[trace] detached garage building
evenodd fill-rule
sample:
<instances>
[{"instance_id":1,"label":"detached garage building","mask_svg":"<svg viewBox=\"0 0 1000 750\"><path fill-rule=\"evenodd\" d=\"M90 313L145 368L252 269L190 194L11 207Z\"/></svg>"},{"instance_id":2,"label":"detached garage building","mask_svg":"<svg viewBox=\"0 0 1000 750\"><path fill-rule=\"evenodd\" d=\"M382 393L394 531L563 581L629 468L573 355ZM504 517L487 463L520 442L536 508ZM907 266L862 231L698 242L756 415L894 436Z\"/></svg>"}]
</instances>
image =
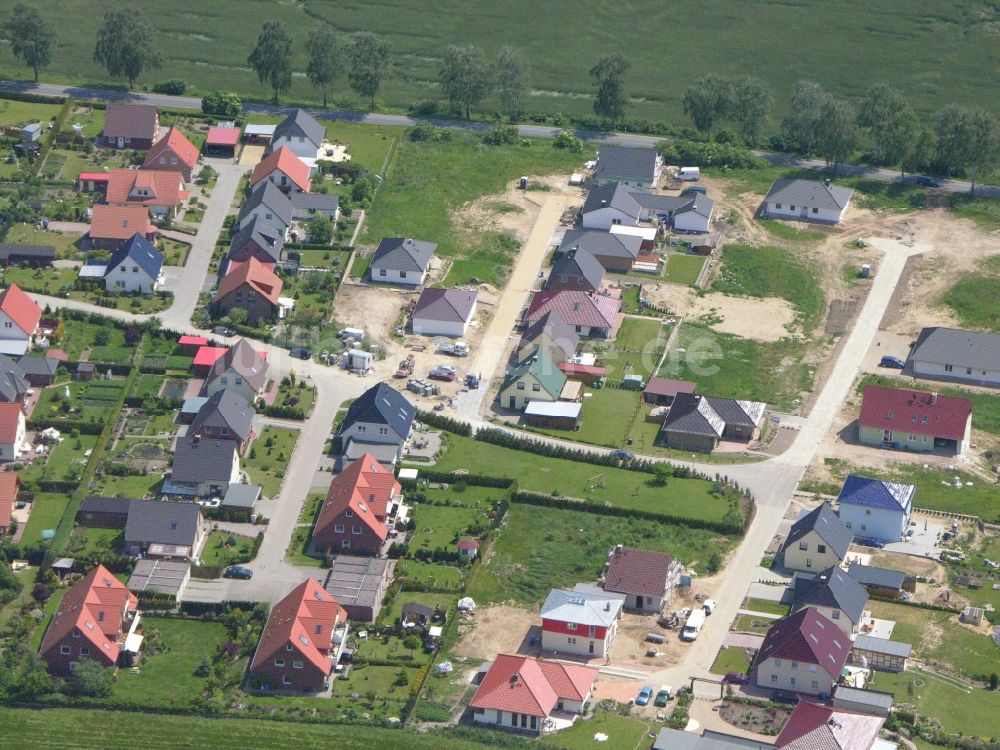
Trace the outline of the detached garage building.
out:
<instances>
[{"instance_id":1,"label":"detached garage building","mask_svg":"<svg viewBox=\"0 0 1000 750\"><path fill-rule=\"evenodd\" d=\"M418 335L460 337L466 334L468 327L475 315L477 306L477 292L457 289L426 288L421 292L411 316L412 332Z\"/></svg>"},{"instance_id":2,"label":"detached garage building","mask_svg":"<svg viewBox=\"0 0 1000 750\"><path fill-rule=\"evenodd\" d=\"M850 662L880 671L899 672L904 670L912 649L911 644L860 634L855 639L850 654Z\"/></svg>"}]
</instances>

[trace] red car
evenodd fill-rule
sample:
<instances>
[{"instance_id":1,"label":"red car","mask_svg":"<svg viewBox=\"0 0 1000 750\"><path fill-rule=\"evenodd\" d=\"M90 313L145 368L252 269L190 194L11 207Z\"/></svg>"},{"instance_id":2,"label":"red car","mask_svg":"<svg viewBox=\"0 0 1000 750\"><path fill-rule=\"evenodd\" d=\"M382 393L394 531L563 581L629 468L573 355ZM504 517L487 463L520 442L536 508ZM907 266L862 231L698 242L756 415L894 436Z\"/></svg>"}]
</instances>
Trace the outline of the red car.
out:
<instances>
[{"instance_id":1,"label":"red car","mask_svg":"<svg viewBox=\"0 0 1000 750\"><path fill-rule=\"evenodd\" d=\"M431 369L428 376L431 379L449 382L455 380L458 371L453 367L446 365L440 365Z\"/></svg>"}]
</instances>

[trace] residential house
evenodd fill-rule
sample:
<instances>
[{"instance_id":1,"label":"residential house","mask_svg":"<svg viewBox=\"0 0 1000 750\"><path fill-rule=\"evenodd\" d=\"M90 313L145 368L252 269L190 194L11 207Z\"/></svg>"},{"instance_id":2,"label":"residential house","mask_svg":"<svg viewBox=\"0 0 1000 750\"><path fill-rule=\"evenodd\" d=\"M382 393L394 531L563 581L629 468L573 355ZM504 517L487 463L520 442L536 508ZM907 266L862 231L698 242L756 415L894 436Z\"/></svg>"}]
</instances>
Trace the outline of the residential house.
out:
<instances>
[{"instance_id":1,"label":"residential house","mask_svg":"<svg viewBox=\"0 0 1000 750\"><path fill-rule=\"evenodd\" d=\"M791 570L810 572L826 570L832 566L839 565L846 555L852 541L852 534L827 502L804 514L793 523L782 549L784 567Z\"/></svg>"},{"instance_id":2,"label":"residential house","mask_svg":"<svg viewBox=\"0 0 1000 750\"><path fill-rule=\"evenodd\" d=\"M98 565L69 589L60 601L44 635L39 652L50 672L65 677L71 674L79 660L88 658L105 667L112 667L116 665L122 652L137 653L142 639L137 631L141 616L137 610L138 600L119 580L102 565Z\"/></svg>"},{"instance_id":3,"label":"residential house","mask_svg":"<svg viewBox=\"0 0 1000 750\"><path fill-rule=\"evenodd\" d=\"M176 127L171 127L165 136L159 139L149 151L143 164L143 169L176 172L180 174L184 182L190 182L199 156L198 148Z\"/></svg>"},{"instance_id":4,"label":"residential house","mask_svg":"<svg viewBox=\"0 0 1000 750\"><path fill-rule=\"evenodd\" d=\"M284 242L284 231L274 227L258 214L242 225L233 236L225 259L230 262L243 262L253 258L264 264L274 264L280 261Z\"/></svg>"},{"instance_id":5,"label":"residential house","mask_svg":"<svg viewBox=\"0 0 1000 750\"><path fill-rule=\"evenodd\" d=\"M639 223L642 210L638 202L624 185L618 182L597 187L590 190L581 210L581 226L585 229L608 230L614 225L635 226Z\"/></svg>"},{"instance_id":6,"label":"residential house","mask_svg":"<svg viewBox=\"0 0 1000 750\"><path fill-rule=\"evenodd\" d=\"M851 641L837 625L812 608L805 608L774 623L769 629L751 667L751 673L758 687L792 691L812 695L830 695L840 676L850 651Z\"/></svg>"},{"instance_id":7,"label":"residential house","mask_svg":"<svg viewBox=\"0 0 1000 750\"><path fill-rule=\"evenodd\" d=\"M425 627L430 625L434 618L435 610L432 608L417 602L407 602L402 605L401 610L400 624L404 627Z\"/></svg>"},{"instance_id":8,"label":"residential house","mask_svg":"<svg viewBox=\"0 0 1000 750\"><path fill-rule=\"evenodd\" d=\"M646 222L651 222L663 225L669 225L676 210L690 203L694 199L687 195L681 195L677 196L648 193L633 190L628 193L640 207L639 221ZM625 228L634 231L639 228L633 227ZM613 226L613 231L619 228ZM655 227L653 231L655 236Z\"/></svg>"},{"instance_id":9,"label":"residential house","mask_svg":"<svg viewBox=\"0 0 1000 750\"><path fill-rule=\"evenodd\" d=\"M544 651L561 652L597 658L605 658L618 631L618 622L622 616L624 597L618 594L600 594L574 590L552 589L541 608L542 629L541 646Z\"/></svg>"},{"instance_id":10,"label":"residential house","mask_svg":"<svg viewBox=\"0 0 1000 750\"><path fill-rule=\"evenodd\" d=\"M424 282L430 261L437 247L436 243L406 238L386 238L381 240L372 257L369 268L369 275L372 281L418 286Z\"/></svg>"},{"instance_id":11,"label":"residential house","mask_svg":"<svg viewBox=\"0 0 1000 750\"><path fill-rule=\"evenodd\" d=\"M903 590L907 575L901 571L856 563L851 563L847 573L866 589L870 595L888 599L894 599L899 598Z\"/></svg>"},{"instance_id":12,"label":"residential house","mask_svg":"<svg viewBox=\"0 0 1000 750\"><path fill-rule=\"evenodd\" d=\"M660 728L650 750L773 750L773 744L769 741L752 740L746 737L733 735L706 729L699 733L685 731L664 726Z\"/></svg>"},{"instance_id":13,"label":"residential house","mask_svg":"<svg viewBox=\"0 0 1000 750\"><path fill-rule=\"evenodd\" d=\"M689 233L709 233L714 211L714 201L706 195L698 192L692 192L681 196L687 200L674 210L672 216L673 227L676 232Z\"/></svg>"},{"instance_id":14,"label":"residential house","mask_svg":"<svg viewBox=\"0 0 1000 750\"><path fill-rule=\"evenodd\" d=\"M126 169L115 169L110 171L107 189L106 202L111 205L131 206L140 205L146 207L154 220L158 220L176 217L177 209L189 196L183 189L182 177L178 172L170 171Z\"/></svg>"},{"instance_id":15,"label":"residential house","mask_svg":"<svg viewBox=\"0 0 1000 750\"><path fill-rule=\"evenodd\" d=\"M341 444L341 455L340 462L342 466L359 459L366 453L370 454L385 466L394 466L402 457L410 435L415 414L415 407L399 392L385 383L378 383L366 391L351 404L337 434Z\"/></svg>"},{"instance_id":16,"label":"residential house","mask_svg":"<svg viewBox=\"0 0 1000 750\"><path fill-rule=\"evenodd\" d=\"M356 622L370 623L377 619L384 600L386 591L392 580L395 561L390 559L366 557L338 554L329 559L330 570L324 583L324 589L339 601L347 612L350 619Z\"/></svg>"},{"instance_id":17,"label":"residential house","mask_svg":"<svg viewBox=\"0 0 1000 750\"><path fill-rule=\"evenodd\" d=\"M7 267L11 266L50 267L55 259L56 252L54 246L50 245L15 243L0 243L0 266Z\"/></svg>"},{"instance_id":18,"label":"residential house","mask_svg":"<svg viewBox=\"0 0 1000 750\"><path fill-rule=\"evenodd\" d=\"M43 356L22 356L17 363L20 371L30 386L40 388L52 385L58 370L59 360L53 357Z\"/></svg>"},{"instance_id":19,"label":"residential house","mask_svg":"<svg viewBox=\"0 0 1000 750\"><path fill-rule=\"evenodd\" d=\"M325 138L325 128L311 115L303 109L296 109L275 127L269 149L270 153L285 147L298 157L305 159L315 159L318 151L322 145Z\"/></svg>"},{"instance_id":20,"label":"residential house","mask_svg":"<svg viewBox=\"0 0 1000 750\"><path fill-rule=\"evenodd\" d=\"M204 395L209 396L222 389L230 388L244 397L251 405L264 394L268 381L269 366L263 355L255 350L246 340L241 339L216 360L209 370L204 384Z\"/></svg>"},{"instance_id":21,"label":"residential house","mask_svg":"<svg viewBox=\"0 0 1000 750\"><path fill-rule=\"evenodd\" d=\"M793 580L794 596L791 608L792 613L808 607L812 608L833 622L848 636L858 632L864 618L868 595L865 588L840 567L834 566L818 575L796 574Z\"/></svg>"},{"instance_id":22,"label":"residential house","mask_svg":"<svg viewBox=\"0 0 1000 750\"><path fill-rule=\"evenodd\" d=\"M131 205L127 206L117 205L98 204L93 206L90 228L87 236L90 247L114 251L129 240L137 233L149 242L155 241L158 232L157 227L150 222L149 210L145 206Z\"/></svg>"},{"instance_id":23,"label":"residential house","mask_svg":"<svg viewBox=\"0 0 1000 750\"><path fill-rule=\"evenodd\" d=\"M776 740L774 747L781 750L871 750L880 748L879 736L885 721L884 717L803 701L798 702Z\"/></svg>"},{"instance_id":24,"label":"residential house","mask_svg":"<svg viewBox=\"0 0 1000 750\"><path fill-rule=\"evenodd\" d=\"M124 529L127 524L131 499L123 497L115 497L88 495L83 499L75 517L75 521L78 526L86 528L97 528Z\"/></svg>"},{"instance_id":25,"label":"residential house","mask_svg":"<svg viewBox=\"0 0 1000 750\"><path fill-rule=\"evenodd\" d=\"M170 478L164 482L161 492L165 495L193 496L205 499L224 495L230 484L239 482L240 468L237 440L207 439L192 436L177 438Z\"/></svg>"},{"instance_id":26,"label":"residential house","mask_svg":"<svg viewBox=\"0 0 1000 750\"><path fill-rule=\"evenodd\" d=\"M269 181L262 181L251 191L241 206L235 224L237 230L245 228L256 219L261 220L263 224L270 226L278 237L284 238L285 234L292 223L294 209L292 200L273 183Z\"/></svg>"},{"instance_id":27,"label":"residential house","mask_svg":"<svg viewBox=\"0 0 1000 750\"><path fill-rule=\"evenodd\" d=\"M531 401L553 402L558 401L567 380L565 373L541 351L508 369L500 386L498 397L501 408L523 411Z\"/></svg>"},{"instance_id":28,"label":"residential house","mask_svg":"<svg viewBox=\"0 0 1000 750\"><path fill-rule=\"evenodd\" d=\"M624 608L645 613L659 614L670 602L683 570L681 563L669 554L618 545L609 552L607 564L602 577L604 590L626 595Z\"/></svg>"},{"instance_id":29,"label":"residential house","mask_svg":"<svg viewBox=\"0 0 1000 750\"><path fill-rule=\"evenodd\" d=\"M0 476L0 539L9 533L13 523L13 514L14 506L17 501L18 488L19 484L18 476L15 472L1 471Z\"/></svg>"},{"instance_id":30,"label":"residential house","mask_svg":"<svg viewBox=\"0 0 1000 750\"><path fill-rule=\"evenodd\" d=\"M924 378L959 382L980 386L1000 387L1000 333L970 331L941 327L929 327L922 330L908 357L908 364L915 376Z\"/></svg>"},{"instance_id":31,"label":"residential house","mask_svg":"<svg viewBox=\"0 0 1000 750\"><path fill-rule=\"evenodd\" d=\"M104 127L97 144L107 148L120 149L149 150L159 139L159 116L155 107L148 105L111 103L106 107Z\"/></svg>"},{"instance_id":32,"label":"residential house","mask_svg":"<svg viewBox=\"0 0 1000 750\"><path fill-rule=\"evenodd\" d=\"M105 269L103 278L106 291L145 294L151 294L158 285L164 260L163 254L149 241L138 234L134 234L131 238L114 251Z\"/></svg>"},{"instance_id":33,"label":"residential house","mask_svg":"<svg viewBox=\"0 0 1000 750\"><path fill-rule=\"evenodd\" d=\"M616 273L626 273L630 271L637 260L642 248L643 241L641 237L628 234L611 233L605 231L577 230L566 230L558 251L562 254L586 252L596 259L606 271Z\"/></svg>"},{"instance_id":34,"label":"residential house","mask_svg":"<svg viewBox=\"0 0 1000 750\"><path fill-rule=\"evenodd\" d=\"M590 698L598 672L595 668L516 655L500 654L492 661L469 705L472 712L472 720L476 723L539 735L547 719L555 713L583 714Z\"/></svg>"},{"instance_id":35,"label":"residential house","mask_svg":"<svg viewBox=\"0 0 1000 750\"><path fill-rule=\"evenodd\" d=\"M201 506L193 502L179 502L142 499L130 501L127 521L124 533L124 553L132 555L156 558L170 558L191 559L197 557L206 533L206 526L202 517Z\"/></svg>"},{"instance_id":36,"label":"residential house","mask_svg":"<svg viewBox=\"0 0 1000 750\"><path fill-rule=\"evenodd\" d=\"M411 313L411 325L413 333L418 335L460 337L465 335L471 322L475 317L477 305L477 292L459 289L425 288L421 292Z\"/></svg>"},{"instance_id":37,"label":"residential house","mask_svg":"<svg viewBox=\"0 0 1000 750\"><path fill-rule=\"evenodd\" d=\"M253 422L256 411L246 398L234 390L225 388L210 395L198 410L187 430L187 435L206 439L235 440L238 444L238 449L241 454L248 444L253 433Z\"/></svg>"},{"instance_id":38,"label":"residential house","mask_svg":"<svg viewBox=\"0 0 1000 750\"><path fill-rule=\"evenodd\" d=\"M19 364L6 355L0 354L0 402L7 403L15 403L24 405L29 390L31 386Z\"/></svg>"},{"instance_id":39,"label":"residential house","mask_svg":"<svg viewBox=\"0 0 1000 750\"><path fill-rule=\"evenodd\" d=\"M646 403L661 406L670 406L679 393L696 394L697 386L694 382L657 377L651 377L647 382L643 392L643 399Z\"/></svg>"},{"instance_id":40,"label":"residential house","mask_svg":"<svg viewBox=\"0 0 1000 750\"><path fill-rule=\"evenodd\" d=\"M272 608L262 633L249 668L251 686L264 690L318 693L328 688L331 676L340 659L346 644L348 627L346 610L313 579L309 578L297 586Z\"/></svg>"},{"instance_id":41,"label":"residential house","mask_svg":"<svg viewBox=\"0 0 1000 750\"><path fill-rule=\"evenodd\" d=\"M912 651L912 644L864 634L858 634L853 641L850 658L850 662L859 666L879 671L894 672L900 672L904 671Z\"/></svg>"},{"instance_id":42,"label":"residential house","mask_svg":"<svg viewBox=\"0 0 1000 750\"><path fill-rule=\"evenodd\" d=\"M653 149L647 149L602 145L598 150L596 163L591 178L592 184L598 186L620 183L634 191L652 192L659 184L663 161L658 152Z\"/></svg>"},{"instance_id":43,"label":"residential house","mask_svg":"<svg viewBox=\"0 0 1000 750\"><path fill-rule=\"evenodd\" d=\"M552 291L597 291L603 286L604 268L598 260L587 251L575 250L570 251L559 255L552 266L545 288Z\"/></svg>"},{"instance_id":44,"label":"residential house","mask_svg":"<svg viewBox=\"0 0 1000 750\"><path fill-rule=\"evenodd\" d=\"M214 311L219 315L225 315L235 308L244 309L247 313L246 323L254 327L261 322L275 319L278 315L278 302L283 285L282 279L274 273L269 266L262 263L254 256L245 261L229 261L228 271L219 284L213 300Z\"/></svg>"},{"instance_id":45,"label":"residential house","mask_svg":"<svg viewBox=\"0 0 1000 750\"><path fill-rule=\"evenodd\" d=\"M706 452L714 450L722 440L748 442L756 438L766 407L766 403L699 395L692 393L677 393L673 400L671 408L663 424L662 433L665 444L670 448Z\"/></svg>"},{"instance_id":46,"label":"residential house","mask_svg":"<svg viewBox=\"0 0 1000 750\"><path fill-rule=\"evenodd\" d=\"M898 389L867 385L864 390L859 420L859 442L880 447L921 451L931 451L936 449L962 456L966 454L971 437L972 403L966 399L907 389Z\"/></svg>"},{"instance_id":47,"label":"residential house","mask_svg":"<svg viewBox=\"0 0 1000 750\"><path fill-rule=\"evenodd\" d=\"M458 539L456 545L459 555L466 560L472 560L478 556L480 544L478 540L470 537Z\"/></svg>"},{"instance_id":48,"label":"residential house","mask_svg":"<svg viewBox=\"0 0 1000 750\"><path fill-rule=\"evenodd\" d=\"M41 308L23 291L16 284L12 283L0 294L0 353L11 355L23 355L28 349L37 330L41 317Z\"/></svg>"},{"instance_id":49,"label":"residential house","mask_svg":"<svg viewBox=\"0 0 1000 750\"><path fill-rule=\"evenodd\" d=\"M840 223L849 205L853 193L853 189L832 184L829 179L823 181L796 179L780 179L773 182L762 204L761 213L768 218L787 219L795 219L834 224Z\"/></svg>"},{"instance_id":50,"label":"residential house","mask_svg":"<svg viewBox=\"0 0 1000 750\"><path fill-rule=\"evenodd\" d=\"M391 471L387 469L371 454L365 453L333 479L314 528L312 546L315 551L327 555L342 553L378 556L389 533L388 522L395 517L402 502L402 489Z\"/></svg>"},{"instance_id":51,"label":"residential house","mask_svg":"<svg viewBox=\"0 0 1000 750\"><path fill-rule=\"evenodd\" d=\"M338 221L340 213L339 204L339 196L335 194L317 193L299 193L293 192L290 197L293 209L293 218L297 221L307 222L321 216L334 223Z\"/></svg>"},{"instance_id":52,"label":"residential house","mask_svg":"<svg viewBox=\"0 0 1000 750\"><path fill-rule=\"evenodd\" d=\"M579 340L579 336L574 327L566 323L557 313L550 311L535 318L523 333L512 358L512 362L519 363L539 352L557 364L561 364L570 360L574 357Z\"/></svg>"},{"instance_id":53,"label":"residential house","mask_svg":"<svg viewBox=\"0 0 1000 750\"><path fill-rule=\"evenodd\" d=\"M838 498L840 519L856 538L873 539L885 542L897 542L902 539L908 527L916 489L915 485L892 482L850 474L845 481Z\"/></svg>"},{"instance_id":54,"label":"residential house","mask_svg":"<svg viewBox=\"0 0 1000 750\"><path fill-rule=\"evenodd\" d=\"M20 402L14 403L0 403L0 463L4 463L18 460L25 438L26 426L25 415Z\"/></svg>"},{"instance_id":55,"label":"residential house","mask_svg":"<svg viewBox=\"0 0 1000 750\"><path fill-rule=\"evenodd\" d=\"M525 317L526 321L530 324L552 311L566 323L574 328L577 334L582 338L610 338L619 326L620 318L621 300L609 295L591 292L565 291L542 291L534 294Z\"/></svg>"},{"instance_id":56,"label":"residential house","mask_svg":"<svg viewBox=\"0 0 1000 750\"><path fill-rule=\"evenodd\" d=\"M310 167L298 157L288 147L282 147L273 151L258 163L251 174L249 184L252 189L263 181L270 181L286 193L301 192L309 192L310 186Z\"/></svg>"}]
</instances>

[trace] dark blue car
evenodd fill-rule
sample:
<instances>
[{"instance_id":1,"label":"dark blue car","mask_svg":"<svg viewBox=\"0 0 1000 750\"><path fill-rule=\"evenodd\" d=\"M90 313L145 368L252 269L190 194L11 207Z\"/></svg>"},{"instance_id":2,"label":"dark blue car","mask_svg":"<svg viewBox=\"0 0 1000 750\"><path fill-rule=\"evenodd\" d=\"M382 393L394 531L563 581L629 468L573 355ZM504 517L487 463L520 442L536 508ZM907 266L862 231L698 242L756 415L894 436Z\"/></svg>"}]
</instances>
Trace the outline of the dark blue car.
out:
<instances>
[{"instance_id":1,"label":"dark blue car","mask_svg":"<svg viewBox=\"0 0 1000 750\"><path fill-rule=\"evenodd\" d=\"M905 363L903 360L894 356L886 355L881 357L879 364L880 367L898 369L904 369Z\"/></svg>"}]
</instances>

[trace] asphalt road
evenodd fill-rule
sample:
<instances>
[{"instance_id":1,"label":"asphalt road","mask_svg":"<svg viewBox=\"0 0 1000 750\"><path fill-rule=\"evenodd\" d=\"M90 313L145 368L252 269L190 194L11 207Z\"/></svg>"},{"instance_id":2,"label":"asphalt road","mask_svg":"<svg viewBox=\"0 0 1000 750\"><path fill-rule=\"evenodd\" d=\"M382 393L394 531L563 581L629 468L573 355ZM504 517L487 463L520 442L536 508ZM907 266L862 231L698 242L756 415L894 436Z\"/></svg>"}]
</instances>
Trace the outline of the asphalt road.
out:
<instances>
[{"instance_id":1,"label":"asphalt road","mask_svg":"<svg viewBox=\"0 0 1000 750\"><path fill-rule=\"evenodd\" d=\"M23 81L0 81L0 90L19 91L57 97L72 96L76 98L119 102L146 103L161 107L201 110L201 98L85 87L78 87ZM309 108L311 113L324 119L379 125L413 126L421 120L401 115ZM584 140L626 146L651 148L666 138L647 135L587 130L575 130L576 134ZM757 150L753 153L776 165L831 172L832 168L823 160L809 159ZM843 176L856 176L888 182L897 181L901 178L896 170L858 165L841 165L836 173ZM470 131L487 131L491 126L486 123L430 118L425 120L439 127ZM519 125L520 135L527 137L553 138L565 128L537 125ZM294 108L248 101L243 108L250 113L275 114L286 114ZM972 183L961 180L942 180L939 188L951 192L970 192ZM1000 198L1000 187L977 184L976 191L978 195ZM907 175L903 181L909 184L915 183L917 175Z\"/></svg>"}]
</instances>

